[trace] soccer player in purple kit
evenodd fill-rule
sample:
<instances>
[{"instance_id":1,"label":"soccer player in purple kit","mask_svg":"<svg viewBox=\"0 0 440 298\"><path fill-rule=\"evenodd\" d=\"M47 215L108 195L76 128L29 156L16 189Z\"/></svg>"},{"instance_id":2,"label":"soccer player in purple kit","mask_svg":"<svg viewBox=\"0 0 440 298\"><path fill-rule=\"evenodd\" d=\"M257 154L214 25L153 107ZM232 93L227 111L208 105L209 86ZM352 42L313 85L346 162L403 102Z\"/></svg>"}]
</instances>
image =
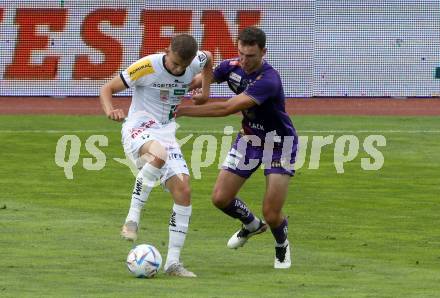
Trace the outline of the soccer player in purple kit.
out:
<instances>
[{"instance_id":1,"label":"soccer player in purple kit","mask_svg":"<svg viewBox=\"0 0 440 298\"><path fill-rule=\"evenodd\" d=\"M264 31L256 27L247 27L240 32L237 39L238 52L239 56L234 59L224 60L214 70L213 83L227 82L231 90L237 95L224 102L207 103L203 105L181 106L177 109L177 116L206 117L218 117L230 115L241 111L243 115L242 128L228 154L217 179L213 192L212 199L214 205L232 218L238 218L244 226L228 240L227 247L234 249L243 246L251 236L264 232L269 226L275 239L275 254L274 269L288 268L291 266L290 247L287 237L288 219L283 215L282 210L287 194L290 179L294 174L293 163L294 165L298 145L296 132L290 119L285 110L285 97L281 80L277 71L269 64L263 58L266 53L266 37ZM256 217L249 209L245 203L236 196L243 184L263 162L265 168L264 173L266 177L266 191L264 197L262 210L264 221ZM196 77L192 84L193 89L201 85L201 77Z\"/></svg>"}]
</instances>

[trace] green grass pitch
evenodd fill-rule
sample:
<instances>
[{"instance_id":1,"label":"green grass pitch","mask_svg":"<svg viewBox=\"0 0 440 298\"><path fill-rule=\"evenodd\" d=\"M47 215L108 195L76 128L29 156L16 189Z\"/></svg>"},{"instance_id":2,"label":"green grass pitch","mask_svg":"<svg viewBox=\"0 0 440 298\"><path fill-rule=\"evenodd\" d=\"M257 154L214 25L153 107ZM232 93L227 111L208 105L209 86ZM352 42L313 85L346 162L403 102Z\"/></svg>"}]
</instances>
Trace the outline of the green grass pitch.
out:
<instances>
[{"instance_id":1,"label":"green grass pitch","mask_svg":"<svg viewBox=\"0 0 440 298\"><path fill-rule=\"evenodd\" d=\"M129 275L124 262L131 245L120 239L119 232L127 212L134 179L129 169L112 158L124 158L121 145L119 124L97 116L0 116L0 125L0 297L439 297L440 286L440 117L387 117L301 116L293 118L300 136L309 136L309 151L312 136L355 135L362 144L358 155L344 166L345 173L337 175L334 164L334 144L323 147L319 169L308 169L309 152L303 166L292 181L284 211L289 217L289 238L293 246L293 267L289 270L273 270L273 237L270 232L252 238L246 246L234 252L226 248L226 241L239 226L239 222L231 220L211 205L210 195L218 170L218 160L210 167L201 169L202 179L192 179L193 215L182 259L188 268L198 274L198 279L183 279L167 277L162 271L154 280L137 279ZM165 258L168 238L168 220L172 203L170 195L159 188L154 190L143 211L139 243L150 243L156 246ZM219 149L224 125L238 127L240 118L232 116L225 119L181 119L178 137L183 138L191 132L195 135L182 148L189 165L194 139L210 130L219 142L209 150ZM54 157L57 140L64 135L77 135L81 142L79 161L73 168L73 180L66 179L63 169L56 165ZM369 156L361 147L365 137L374 134L386 136L386 147L377 147L384 157L384 165L379 171L366 171L361 168L361 159ZM86 140L92 135L106 135L109 146L99 148L106 156L106 166L98 171L84 170L83 158L94 158L85 148ZM261 215L261 204L265 178L259 169L239 193L257 215Z\"/></svg>"}]
</instances>

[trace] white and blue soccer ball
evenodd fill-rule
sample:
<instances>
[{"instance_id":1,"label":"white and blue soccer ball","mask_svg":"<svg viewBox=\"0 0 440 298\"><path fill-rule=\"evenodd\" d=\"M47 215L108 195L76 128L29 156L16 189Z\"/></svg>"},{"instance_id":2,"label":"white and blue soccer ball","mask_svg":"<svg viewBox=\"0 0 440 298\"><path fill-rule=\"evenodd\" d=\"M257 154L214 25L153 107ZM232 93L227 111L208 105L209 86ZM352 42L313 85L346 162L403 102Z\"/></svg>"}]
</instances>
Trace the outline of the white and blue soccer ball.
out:
<instances>
[{"instance_id":1,"label":"white and blue soccer ball","mask_svg":"<svg viewBox=\"0 0 440 298\"><path fill-rule=\"evenodd\" d=\"M140 244L133 248L128 254L126 262L128 270L135 276L141 278L151 278L155 276L158 272L161 267L162 263L162 258L158 250L154 246L147 244Z\"/></svg>"}]
</instances>

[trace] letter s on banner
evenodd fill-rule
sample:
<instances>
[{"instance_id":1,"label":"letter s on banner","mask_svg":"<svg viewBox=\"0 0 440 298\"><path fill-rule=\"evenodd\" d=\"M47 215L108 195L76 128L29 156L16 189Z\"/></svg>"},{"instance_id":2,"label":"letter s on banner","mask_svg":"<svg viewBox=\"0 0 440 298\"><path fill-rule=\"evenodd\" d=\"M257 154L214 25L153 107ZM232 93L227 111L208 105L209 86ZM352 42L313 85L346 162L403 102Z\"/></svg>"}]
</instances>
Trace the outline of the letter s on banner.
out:
<instances>
[{"instance_id":1,"label":"letter s on banner","mask_svg":"<svg viewBox=\"0 0 440 298\"><path fill-rule=\"evenodd\" d=\"M101 23L106 22L110 23L113 26L122 27L126 21L127 11L124 9L101 8L90 13L86 18L82 26L81 35L87 45L100 51L104 54L104 60L100 63L92 63L88 55L80 55L76 57L73 72L73 79L105 79L111 76L118 71L121 66L123 54L123 48L119 41L102 33L99 29Z\"/></svg>"},{"instance_id":2,"label":"letter s on banner","mask_svg":"<svg viewBox=\"0 0 440 298\"><path fill-rule=\"evenodd\" d=\"M142 39L142 47L140 51L140 57L141 57L164 50L169 46L172 36L162 36L162 27L174 27L174 33L188 33L190 30L192 14L192 10L143 10L141 17L141 23L144 27L144 31Z\"/></svg>"}]
</instances>

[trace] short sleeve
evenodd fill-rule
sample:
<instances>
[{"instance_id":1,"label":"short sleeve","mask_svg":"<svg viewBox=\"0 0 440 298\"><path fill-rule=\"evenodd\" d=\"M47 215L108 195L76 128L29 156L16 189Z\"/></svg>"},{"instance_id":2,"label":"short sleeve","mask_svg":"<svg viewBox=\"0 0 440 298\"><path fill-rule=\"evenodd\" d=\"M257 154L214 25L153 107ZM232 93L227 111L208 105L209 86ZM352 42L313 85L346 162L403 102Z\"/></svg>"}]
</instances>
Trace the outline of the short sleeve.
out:
<instances>
[{"instance_id":1,"label":"short sleeve","mask_svg":"<svg viewBox=\"0 0 440 298\"><path fill-rule=\"evenodd\" d=\"M136 85L142 85L145 81L147 76L151 74L155 73L151 59L147 56L137 61L132 64L126 69L121 72L120 76L127 88L132 87Z\"/></svg>"},{"instance_id":2,"label":"short sleeve","mask_svg":"<svg viewBox=\"0 0 440 298\"><path fill-rule=\"evenodd\" d=\"M195 58L193 60L190 65L191 68L194 73L200 73L205 66L208 60L208 57L205 52L201 51L198 51Z\"/></svg>"},{"instance_id":3,"label":"short sleeve","mask_svg":"<svg viewBox=\"0 0 440 298\"><path fill-rule=\"evenodd\" d=\"M224 60L215 68L213 73L215 81L218 83L225 82L228 78L230 67L230 60Z\"/></svg>"},{"instance_id":4,"label":"short sleeve","mask_svg":"<svg viewBox=\"0 0 440 298\"><path fill-rule=\"evenodd\" d=\"M270 98L275 96L279 90L281 82L280 78L276 73L272 72L264 73L257 77L255 81L248 85L244 93L251 97L258 105L262 104Z\"/></svg>"}]
</instances>

